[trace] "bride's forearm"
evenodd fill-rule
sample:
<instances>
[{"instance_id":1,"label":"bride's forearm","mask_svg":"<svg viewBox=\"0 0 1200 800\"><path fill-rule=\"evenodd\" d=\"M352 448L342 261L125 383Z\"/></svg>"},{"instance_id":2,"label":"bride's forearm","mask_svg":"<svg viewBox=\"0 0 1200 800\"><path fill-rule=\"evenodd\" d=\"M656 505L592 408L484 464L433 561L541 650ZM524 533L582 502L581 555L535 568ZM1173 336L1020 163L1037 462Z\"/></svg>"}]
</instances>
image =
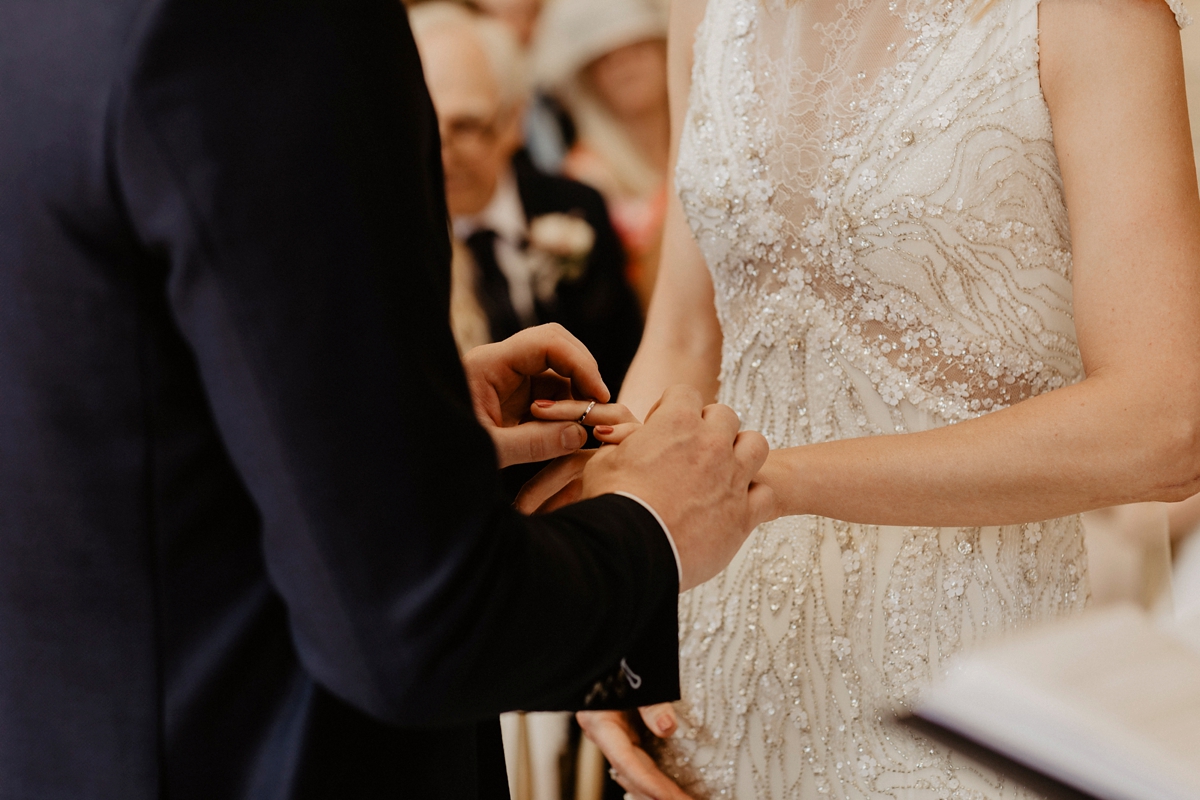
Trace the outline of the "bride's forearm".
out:
<instances>
[{"instance_id":1,"label":"bride's forearm","mask_svg":"<svg viewBox=\"0 0 1200 800\"><path fill-rule=\"evenodd\" d=\"M774 451L759 477L775 490L783 515L810 514L869 524L933 526L979 526L1036 521L1127 502L1181 500L1200 489L1200 459L1196 413L1185 396L1156 397L1135 386L1094 378L983 417L927 432L842 440Z\"/></svg>"},{"instance_id":2,"label":"bride's forearm","mask_svg":"<svg viewBox=\"0 0 1200 800\"><path fill-rule=\"evenodd\" d=\"M644 419L646 414L670 385L685 384L698 388L707 403L715 402L717 392L720 357L720 337L707 339L694 338L689 341L670 341L656 342L652 339L645 339L628 371L620 393L619 401L625 405L640 419Z\"/></svg>"},{"instance_id":3,"label":"bride's forearm","mask_svg":"<svg viewBox=\"0 0 1200 800\"><path fill-rule=\"evenodd\" d=\"M699 390L708 404L715 401L718 386L722 336L714 305L712 283L704 260L687 225L678 199L672 193L665 221L661 265L640 348L625 378L619 399L641 420L669 385L688 384Z\"/></svg>"}]
</instances>

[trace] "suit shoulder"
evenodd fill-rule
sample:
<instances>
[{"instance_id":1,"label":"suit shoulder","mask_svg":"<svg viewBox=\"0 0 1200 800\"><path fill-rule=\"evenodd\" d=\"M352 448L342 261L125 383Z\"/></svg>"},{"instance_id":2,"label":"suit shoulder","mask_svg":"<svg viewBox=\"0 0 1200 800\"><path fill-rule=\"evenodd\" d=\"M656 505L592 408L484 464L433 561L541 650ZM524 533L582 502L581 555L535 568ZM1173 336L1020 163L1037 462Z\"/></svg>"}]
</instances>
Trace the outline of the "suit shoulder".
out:
<instances>
[{"instance_id":1,"label":"suit shoulder","mask_svg":"<svg viewBox=\"0 0 1200 800\"><path fill-rule=\"evenodd\" d=\"M608 215L605 201L599 192L586 184L567 177L551 175L538 170L530 164L516 163L519 190L527 210L532 215L560 212L581 212L590 220L602 219L607 222Z\"/></svg>"}]
</instances>

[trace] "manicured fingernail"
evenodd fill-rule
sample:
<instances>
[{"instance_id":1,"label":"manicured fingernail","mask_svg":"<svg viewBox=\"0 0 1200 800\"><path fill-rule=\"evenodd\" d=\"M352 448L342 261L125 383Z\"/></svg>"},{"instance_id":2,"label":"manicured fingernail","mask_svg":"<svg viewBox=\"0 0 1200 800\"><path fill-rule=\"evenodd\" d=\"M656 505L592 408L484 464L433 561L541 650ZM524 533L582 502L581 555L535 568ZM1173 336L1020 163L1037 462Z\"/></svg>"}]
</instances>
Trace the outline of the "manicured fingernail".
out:
<instances>
[{"instance_id":1,"label":"manicured fingernail","mask_svg":"<svg viewBox=\"0 0 1200 800\"><path fill-rule=\"evenodd\" d=\"M608 435L613 434L614 430L613 426L605 425L598 425L593 428L596 435Z\"/></svg>"},{"instance_id":2,"label":"manicured fingernail","mask_svg":"<svg viewBox=\"0 0 1200 800\"><path fill-rule=\"evenodd\" d=\"M655 722L655 726L660 736L665 736L672 732L674 728L674 723L669 715L663 714L658 717Z\"/></svg>"},{"instance_id":3,"label":"manicured fingernail","mask_svg":"<svg viewBox=\"0 0 1200 800\"><path fill-rule=\"evenodd\" d=\"M550 408L555 405L555 401L546 399L540 399L535 401L535 405L541 408Z\"/></svg>"},{"instance_id":4,"label":"manicured fingernail","mask_svg":"<svg viewBox=\"0 0 1200 800\"><path fill-rule=\"evenodd\" d=\"M563 448L572 451L577 450L585 444L586 440L586 433L580 425L572 425L563 429L560 437Z\"/></svg>"}]
</instances>

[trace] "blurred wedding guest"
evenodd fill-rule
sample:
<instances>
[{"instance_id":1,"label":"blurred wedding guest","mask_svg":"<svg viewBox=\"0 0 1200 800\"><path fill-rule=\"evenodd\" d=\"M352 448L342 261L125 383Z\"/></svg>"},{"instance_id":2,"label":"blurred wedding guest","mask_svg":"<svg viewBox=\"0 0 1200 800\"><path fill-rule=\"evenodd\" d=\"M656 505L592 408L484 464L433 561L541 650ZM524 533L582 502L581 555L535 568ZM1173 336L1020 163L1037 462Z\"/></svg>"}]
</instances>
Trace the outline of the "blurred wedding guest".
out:
<instances>
[{"instance_id":1,"label":"blurred wedding guest","mask_svg":"<svg viewBox=\"0 0 1200 800\"><path fill-rule=\"evenodd\" d=\"M1168 531L1168 504L1157 502L1129 504L1090 511L1082 515L1085 548L1087 552L1090 594L1093 604L1132 603L1154 612L1169 613L1173 604L1171 574L1171 544Z\"/></svg>"},{"instance_id":2,"label":"blurred wedding guest","mask_svg":"<svg viewBox=\"0 0 1200 800\"><path fill-rule=\"evenodd\" d=\"M556 98L542 91L535 91L530 94L523 118L525 149L533 163L541 170L553 174L559 174L568 151L575 140L574 125L567 111ZM515 36L524 55L529 50L542 7L542 0L474 0L468 4L507 26Z\"/></svg>"},{"instance_id":3,"label":"blurred wedding guest","mask_svg":"<svg viewBox=\"0 0 1200 800\"><path fill-rule=\"evenodd\" d=\"M1170 532L1174 547L1173 573L1172 578L1176 615L1181 618L1200 617L1200 494L1187 500L1169 505L1167 510Z\"/></svg>"},{"instance_id":4,"label":"blurred wedding guest","mask_svg":"<svg viewBox=\"0 0 1200 800\"><path fill-rule=\"evenodd\" d=\"M609 212L630 258L627 273L645 310L655 283L667 193L666 174L669 146L669 116L666 75L666 13L656 0L557 0L545 8L534 44L536 82L560 98L575 123L577 140L563 162L563 173L600 189L607 201Z\"/></svg>"},{"instance_id":5,"label":"blurred wedding guest","mask_svg":"<svg viewBox=\"0 0 1200 800\"><path fill-rule=\"evenodd\" d=\"M530 46L541 8L541 0L475 0L474 5L485 14L506 25L513 33L520 47L524 50Z\"/></svg>"},{"instance_id":6,"label":"blurred wedding guest","mask_svg":"<svg viewBox=\"0 0 1200 800\"><path fill-rule=\"evenodd\" d=\"M600 194L580 183L536 170L522 148L521 117L527 94L520 47L505 25L450 2L429 2L413 8L411 18L431 94L439 118L447 200L456 238L465 244L473 260L475 295L488 321L490 337L497 342L526 327L549 322L560 323L580 339L594 355L610 388L619 384L640 340L641 318L635 297L623 277L625 256Z\"/></svg>"}]
</instances>

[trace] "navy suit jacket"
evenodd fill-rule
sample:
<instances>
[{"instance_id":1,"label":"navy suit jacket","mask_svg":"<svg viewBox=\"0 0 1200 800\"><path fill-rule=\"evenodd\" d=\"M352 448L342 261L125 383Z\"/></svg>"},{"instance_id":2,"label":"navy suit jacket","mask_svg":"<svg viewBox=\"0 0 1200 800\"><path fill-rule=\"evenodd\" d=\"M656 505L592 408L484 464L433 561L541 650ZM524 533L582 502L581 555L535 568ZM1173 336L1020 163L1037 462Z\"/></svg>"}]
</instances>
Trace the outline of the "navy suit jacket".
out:
<instances>
[{"instance_id":1,"label":"navy suit jacket","mask_svg":"<svg viewBox=\"0 0 1200 800\"><path fill-rule=\"evenodd\" d=\"M448 325L449 251L436 126L403 10L395 0L8 0L0 5L0 799L478 797L505 794L493 718L503 710L638 704L677 697L675 562L654 517L633 501L609 495L537 520L521 518L502 501L490 439L475 422Z\"/></svg>"}]
</instances>

